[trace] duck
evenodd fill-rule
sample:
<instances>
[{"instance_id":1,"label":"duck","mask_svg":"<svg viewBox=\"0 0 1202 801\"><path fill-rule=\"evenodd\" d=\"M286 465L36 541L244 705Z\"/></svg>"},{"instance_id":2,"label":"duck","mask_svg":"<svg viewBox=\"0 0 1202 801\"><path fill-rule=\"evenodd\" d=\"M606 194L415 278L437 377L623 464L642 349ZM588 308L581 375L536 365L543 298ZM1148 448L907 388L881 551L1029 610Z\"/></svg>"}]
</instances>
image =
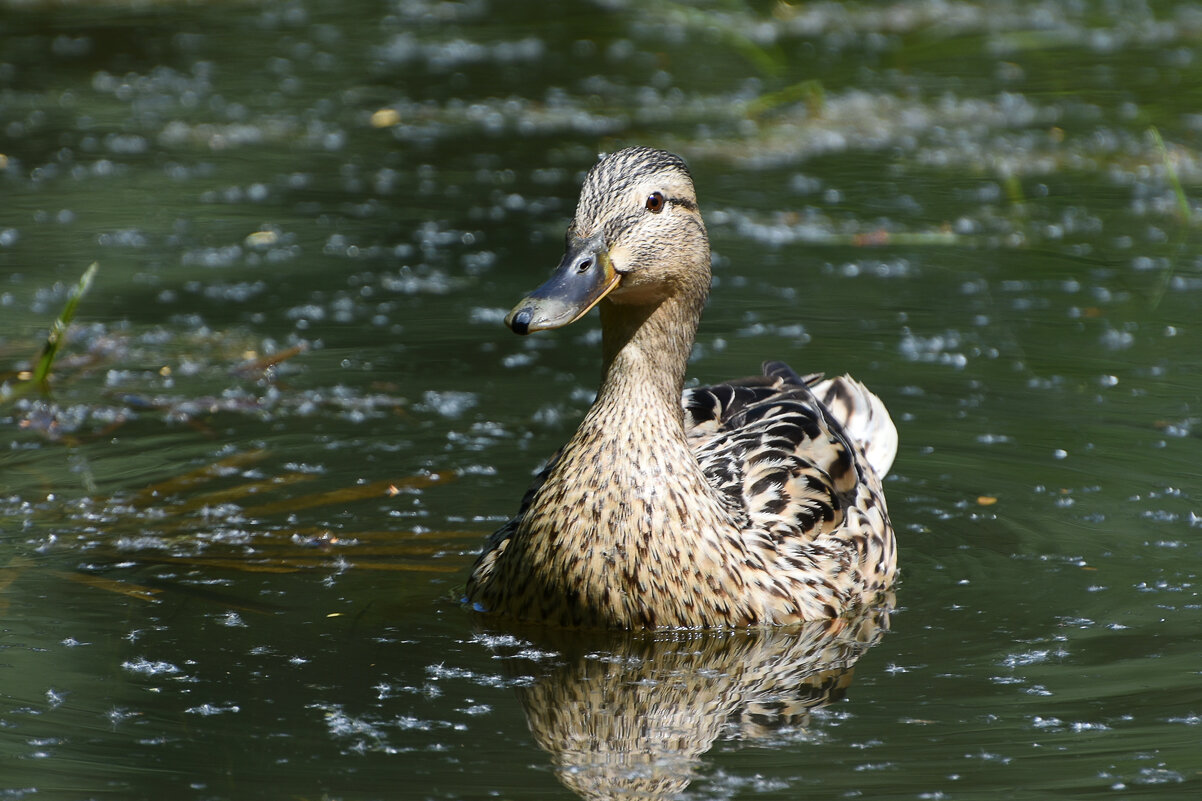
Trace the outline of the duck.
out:
<instances>
[{"instance_id":1,"label":"duck","mask_svg":"<svg viewBox=\"0 0 1202 801\"><path fill-rule=\"evenodd\" d=\"M519 336L568 326L599 306L603 374L595 400L569 441L539 470L516 515L488 538L469 575L464 598L470 609L487 617L567 628L632 630L754 628L846 619L891 597L897 574L896 542L881 484L897 451L897 431L881 399L849 376L799 375L781 360L764 362L761 375L685 389L686 370L711 286L711 252L691 173L681 156L650 147L629 147L601 157L585 176L561 261L548 280L520 301L504 321Z\"/></svg>"}]
</instances>

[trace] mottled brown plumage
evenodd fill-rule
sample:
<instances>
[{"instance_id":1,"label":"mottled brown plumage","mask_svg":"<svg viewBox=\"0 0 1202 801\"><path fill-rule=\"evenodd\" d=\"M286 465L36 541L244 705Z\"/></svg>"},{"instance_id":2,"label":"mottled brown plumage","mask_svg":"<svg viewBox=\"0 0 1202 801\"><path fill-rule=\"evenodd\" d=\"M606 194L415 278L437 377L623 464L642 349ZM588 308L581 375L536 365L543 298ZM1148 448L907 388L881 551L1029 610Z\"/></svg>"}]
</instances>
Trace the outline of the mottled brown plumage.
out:
<instances>
[{"instance_id":1,"label":"mottled brown plumage","mask_svg":"<svg viewBox=\"0 0 1202 801\"><path fill-rule=\"evenodd\" d=\"M566 325L600 304L603 338L603 379L596 401L573 436L536 479L517 516L490 537L467 585L467 600L480 611L559 625L622 628L756 626L836 618L872 602L893 584L896 546L880 483L896 449L896 432L881 402L851 378L800 377L782 363L767 363L764 376L683 391L684 374L710 284L710 251L690 175L680 157L648 148L630 148L601 159L586 178L562 263L550 280L520 303L506 320L519 334Z\"/></svg>"}]
</instances>

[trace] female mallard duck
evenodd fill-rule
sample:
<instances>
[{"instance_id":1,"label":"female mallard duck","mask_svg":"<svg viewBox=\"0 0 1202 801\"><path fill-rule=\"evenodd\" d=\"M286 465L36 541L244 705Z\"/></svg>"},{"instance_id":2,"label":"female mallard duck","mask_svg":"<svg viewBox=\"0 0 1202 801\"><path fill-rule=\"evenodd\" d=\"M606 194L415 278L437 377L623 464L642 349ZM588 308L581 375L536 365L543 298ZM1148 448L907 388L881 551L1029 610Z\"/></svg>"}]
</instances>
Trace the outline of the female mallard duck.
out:
<instances>
[{"instance_id":1,"label":"female mallard duck","mask_svg":"<svg viewBox=\"0 0 1202 801\"><path fill-rule=\"evenodd\" d=\"M685 370L710 284L710 250L690 174L680 157L650 148L629 148L605 157L589 171L567 239L567 251L552 277L513 308L505 321L518 334L566 326L600 304L604 376L595 402L574 435L539 474L516 516L489 538L468 582L466 600L479 611L567 626L623 628L753 626L836 618L870 604L890 588L896 573L896 547L880 483L896 451L896 431L881 401L851 378L800 377L780 361L765 363L763 376L683 391Z\"/></svg>"}]
</instances>

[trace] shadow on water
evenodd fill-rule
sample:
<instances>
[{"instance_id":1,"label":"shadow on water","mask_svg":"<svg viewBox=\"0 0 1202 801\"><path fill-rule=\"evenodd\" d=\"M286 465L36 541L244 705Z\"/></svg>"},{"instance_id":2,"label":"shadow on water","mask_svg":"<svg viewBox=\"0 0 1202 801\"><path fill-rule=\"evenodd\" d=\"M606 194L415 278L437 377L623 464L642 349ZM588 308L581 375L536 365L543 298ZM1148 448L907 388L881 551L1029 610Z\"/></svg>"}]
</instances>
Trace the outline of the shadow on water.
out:
<instances>
[{"instance_id":1,"label":"shadow on water","mask_svg":"<svg viewBox=\"0 0 1202 801\"><path fill-rule=\"evenodd\" d=\"M515 689L536 743L551 755L559 781L585 799L666 799L678 797L697 775L701 759L720 739L779 744L805 736L811 712L845 697L857 660L880 640L889 626L890 606L882 606L850 619L772 630L594 634L542 631L529 634L531 641L514 641L512 634L486 634L482 641L503 657L510 675L531 673L530 648L535 648L534 680Z\"/></svg>"}]
</instances>

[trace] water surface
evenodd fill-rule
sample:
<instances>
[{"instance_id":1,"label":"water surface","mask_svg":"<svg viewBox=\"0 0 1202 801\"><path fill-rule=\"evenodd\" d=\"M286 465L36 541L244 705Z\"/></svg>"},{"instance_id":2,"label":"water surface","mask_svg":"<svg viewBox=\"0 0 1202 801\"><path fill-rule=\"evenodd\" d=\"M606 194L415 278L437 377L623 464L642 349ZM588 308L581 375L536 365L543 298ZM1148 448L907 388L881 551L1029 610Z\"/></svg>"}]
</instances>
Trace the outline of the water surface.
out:
<instances>
[{"instance_id":1,"label":"water surface","mask_svg":"<svg viewBox=\"0 0 1202 801\"><path fill-rule=\"evenodd\" d=\"M0 347L7 449L0 462L0 789L7 797L662 798L1196 798L1202 783L1202 623L1198 446L1202 287L1198 223L1202 14L1190 3L728 3L320 2L97 4L79 7L11 1L0 16ZM670 147L690 161L715 250L715 284L690 371L701 382L749 374L770 357L803 371L850 372L883 396L899 425L902 447L886 486L904 568L895 611L846 631L607 637L480 629L456 601L480 540L514 511L534 468L566 438L591 399L599 365L596 316L562 331L518 339L499 319L555 265L581 177L600 152L629 144ZM51 394L11 397L75 282L92 261L101 264L52 377Z\"/></svg>"}]
</instances>

